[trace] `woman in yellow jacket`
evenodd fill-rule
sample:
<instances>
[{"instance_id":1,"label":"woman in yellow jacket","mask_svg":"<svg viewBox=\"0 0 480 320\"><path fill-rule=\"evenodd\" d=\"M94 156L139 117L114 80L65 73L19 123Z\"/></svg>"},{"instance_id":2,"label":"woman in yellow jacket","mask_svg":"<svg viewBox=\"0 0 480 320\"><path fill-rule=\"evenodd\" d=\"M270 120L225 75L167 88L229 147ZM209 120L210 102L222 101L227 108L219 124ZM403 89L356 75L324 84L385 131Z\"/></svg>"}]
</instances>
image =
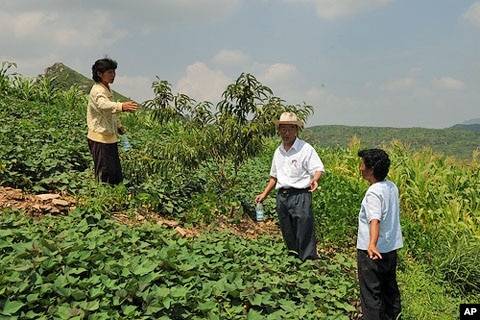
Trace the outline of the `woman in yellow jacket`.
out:
<instances>
[{"instance_id":1,"label":"woman in yellow jacket","mask_svg":"<svg viewBox=\"0 0 480 320\"><path fill-rule=\"evenodd\" d=\"M132 112L137 109L137 105L134 101L120 102L113 102L113 93L110 86L114 81L116 74L117 62L107 57L102 59L97 60L92 67L92 77L95 83L90 90L87 109L88 145L94 161L95 177L98 181L115 185L123 182L123 176L118 152L117 133L121 134L125 134L125 129L117 118L117 114L121 112Z\"/></svg>"}]
</instances>

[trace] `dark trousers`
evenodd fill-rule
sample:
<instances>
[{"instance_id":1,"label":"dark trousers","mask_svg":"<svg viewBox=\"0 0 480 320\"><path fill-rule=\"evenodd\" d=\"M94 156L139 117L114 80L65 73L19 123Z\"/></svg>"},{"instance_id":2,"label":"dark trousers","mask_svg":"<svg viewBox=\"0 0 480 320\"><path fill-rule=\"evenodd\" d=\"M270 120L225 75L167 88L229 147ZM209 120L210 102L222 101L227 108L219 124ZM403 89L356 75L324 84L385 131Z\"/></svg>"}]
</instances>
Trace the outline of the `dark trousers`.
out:
<instances>
[{"instance_id":1,"label":"dark trousers","mask_svg":"<svg viewBox=\"0 0 480 320\"><path fill-rule=\"evenodd\" d=\"M396 278L397 253L395 250L387 253L381 253L383 259L373 260L369 258L367 251L363 250L357 250L357 257L358 275L359 281L361 302L363 317L364 320L390 319L395 320L400 319L401 309L401 305L400 294Z\"/></svg>"},{"instance_id":2,"label":"dark trousers","mask_svg":"<svg viewBox=\"0 0 480 320\"><path fill-rule=\"evenodd\" d=\"M303 261L307 259L317 259L315 227L312 209L312 193L308 192L304 192L296 194L283 194L279 192L277 195L277 211L279 218L279 222L283 237L286 243L287 248L298 253L299 258Z\"/></svg>"},{"instance_id":3,"label":"dark trousers","mask_svg":"<svg viewBox=\"0 0 480 320\"><path fill-rule=\"evenodd\" d=\"M88 139L88 143L90 151L92 155L94 163L95 177L99 181L115 185L121 183L123 180L122 170L119 156L118 151L118 147L117 143L113 143L109 144L97 142Z\"/></svg>"}]
</instances>

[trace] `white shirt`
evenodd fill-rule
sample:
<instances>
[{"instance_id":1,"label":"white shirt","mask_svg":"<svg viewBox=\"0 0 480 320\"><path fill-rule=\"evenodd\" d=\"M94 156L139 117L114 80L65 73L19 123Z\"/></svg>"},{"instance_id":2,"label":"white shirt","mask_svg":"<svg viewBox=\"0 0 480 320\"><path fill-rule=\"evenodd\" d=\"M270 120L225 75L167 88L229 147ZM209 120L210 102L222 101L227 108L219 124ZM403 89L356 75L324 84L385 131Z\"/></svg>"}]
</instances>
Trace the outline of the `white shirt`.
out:
<instances>
[{"instance_id":1,"label":"white shirt","mask_svg":"<svg viewBox=\"0 0 480 320\"><path fill-rule=\"evenodd\" d=\"M311 145L300 139L296 138L292 146L287 152L284 147L283 143L275 150L269 175L277 179L276 189L285 188L294 188L301 189L309 187L311 179L315 172L318 171L325 172L323 164L315 149Z\"/></svg>"},{"instance_id":2,"label":"white shirt","mask_svg":"<svg viewBox=\"0 0 480 320\"><path fill-rule=\"evenodd\" d=\"M377 248L380 253L386 253L403 247L403 243L402 236L399 213L399 204L398 189L394 183L388 180L385 180L371 185L368 189L362 201L361 208L359 214L359 222L357 242L357 248L361 250L367 250L370 238L370 221L376 219L380 221L380 225L379 238L377 244Z\"/></svg>"}]
</instances>

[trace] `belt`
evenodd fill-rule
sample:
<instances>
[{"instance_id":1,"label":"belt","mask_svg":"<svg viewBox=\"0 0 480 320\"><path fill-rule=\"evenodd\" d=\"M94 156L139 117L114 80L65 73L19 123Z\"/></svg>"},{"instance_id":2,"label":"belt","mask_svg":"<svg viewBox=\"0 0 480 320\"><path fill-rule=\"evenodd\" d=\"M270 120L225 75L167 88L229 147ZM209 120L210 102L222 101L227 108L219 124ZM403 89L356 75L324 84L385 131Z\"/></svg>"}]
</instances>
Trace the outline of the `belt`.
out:
<instances>
[{"instance_id":1,"label":"belt","mask_svg":"<svg viewBox=\"0 0 480 320\"><path fill-rule=\"evenodd\" d=\"M296 189L298 188L280 188L278 191L279 194L286 195L294 195L309 192L310 188Z\"/></svg>"}]
</instances>

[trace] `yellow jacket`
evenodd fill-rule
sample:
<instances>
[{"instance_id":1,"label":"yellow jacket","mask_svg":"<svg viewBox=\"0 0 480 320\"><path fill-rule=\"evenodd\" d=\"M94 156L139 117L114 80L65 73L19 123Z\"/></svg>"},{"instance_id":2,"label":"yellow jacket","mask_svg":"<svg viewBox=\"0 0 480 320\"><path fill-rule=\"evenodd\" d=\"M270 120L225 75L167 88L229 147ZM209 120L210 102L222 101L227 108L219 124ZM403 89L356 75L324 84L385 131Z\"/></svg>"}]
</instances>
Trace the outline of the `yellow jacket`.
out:
<instances>
[{"instance_id":1,"label":"yellow jacket","mask_svg":"<svg viewBox=\"0 0 480 320\"><path fill-rule=\"evenodd\" d=\"M117 143L117 129L122 126L116 114L122 112L122 102L113 102L113 93L111 90L101 83L95 83L91 88L88 99L87 114L88 138L94 141L104 143Z\"/></svg>"}]
</instances>

